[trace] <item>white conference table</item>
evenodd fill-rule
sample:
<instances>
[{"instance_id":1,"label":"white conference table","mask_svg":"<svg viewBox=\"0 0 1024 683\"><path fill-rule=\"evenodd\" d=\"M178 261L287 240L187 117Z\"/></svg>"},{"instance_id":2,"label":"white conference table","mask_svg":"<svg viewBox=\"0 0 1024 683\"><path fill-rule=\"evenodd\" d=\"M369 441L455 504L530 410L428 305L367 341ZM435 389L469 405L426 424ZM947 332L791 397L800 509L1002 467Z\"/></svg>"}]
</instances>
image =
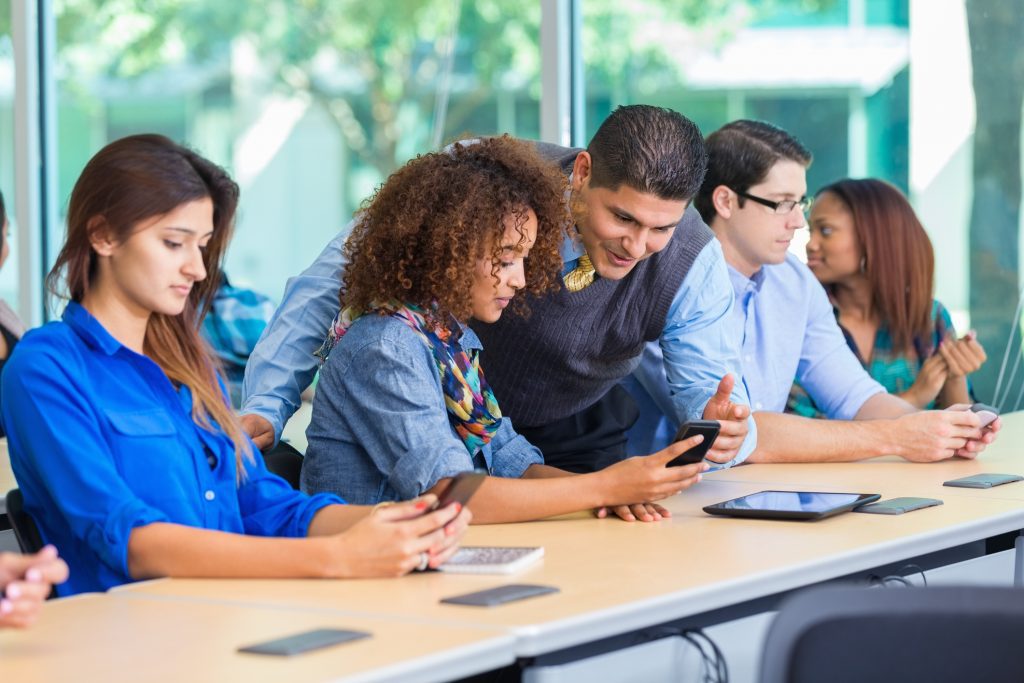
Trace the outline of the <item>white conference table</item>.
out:
<instances>
[{"instance_id":1,"label":"white conference table","mask_svg":"<svg viewBox=\"0 0 1024 683\"><path fill-rule=\"evenodd\" d=\"M1024 527L1024 484L980 490L942 488L941 481L981 471L1011 471L1018 463L1016 434L1024 434L1024 414L1008 417L1001 439L979 460L916 465L886 459L845 465L745 466L708 474L700 485L666 502L674 517L666 522L646 524L596 519L580 514L532 523L472 527L464 542L476 545L544 545L545 560L511 577L424 573L397 580L322 581L318 580L223 580L165 579L126 585L97 600L133 604L140 613L120 620L148 625L147 609L204 610L215 620L218 611L287 615L287 634L319 618L337 620L354 628L364 620L406 626L413 632L453 631L454 642L421 643L433 652L417 661L447 661L449 669L417 670L422 674L450 678L500 666L515 658L555 656L600 649L600 641L669 622L714 623L714 614L768 601L786 592L958 547ZM702 506L771 487L789 490L867 490L887 498L910 495L941 497L946 504L899 516L848 514L815 522L728 519L705 515ZM438 603L444 597L508 583L537 583L557 586L561 592L493 608L474 608ZM397 648L377 667L358 672L359 680L387 680L406 653ZM223 642L214 660L235 648ZM477 647L491 648L489 656L479 657ZM335 649L342 654L359 643Z\"/></svg>"},{"instance_id":2,"label":"white conference table","mask_svg":"<svg viewBox=\"0 0 1024 683\"><path fill-rule=\"evenodd\" d=\"M1024 528L1024 507L1014 500L951 498L944 505L901 516L847 514L813 523L715 518L702 513L700 506L763 489L760 483L718 481L713 475L692 491L669 501L673 520L654 524L629 524L616 520L594 520L582 515L536 523L472 528L465 541L471 545L544 545L546 554L543 562L512 577L424 574L399 580L331 581L233 581L166 579L121 587L115 594L213 601L246 605L331 609L343 614L387 616L434 624L503 628L515 636L517 657L534 657L669 622L736 607L799 588L915 558ZM561 592L489 609L440 604L440 598L513 582L553 585ZM899 486L874 487L886 498L904 494Z\"/></svg>"}]
</instances>

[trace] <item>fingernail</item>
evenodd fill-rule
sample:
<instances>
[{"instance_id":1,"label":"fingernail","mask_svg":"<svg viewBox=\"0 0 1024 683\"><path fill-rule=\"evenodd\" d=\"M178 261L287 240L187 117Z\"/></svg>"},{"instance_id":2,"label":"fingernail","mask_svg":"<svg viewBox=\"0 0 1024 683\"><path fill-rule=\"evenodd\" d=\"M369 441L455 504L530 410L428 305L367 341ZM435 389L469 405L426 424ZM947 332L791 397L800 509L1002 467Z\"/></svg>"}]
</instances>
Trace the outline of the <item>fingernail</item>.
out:
<instances>
[{"instance_id":1,"label":"fingernail","mask_svg":"<svg viewBox=\"0 0 1024 683\"><path fill-rule=\"evenodd\" d=\"M446 536L450 536L455 534L455 531L451 526L447 525L444 527L444 531Z\"/></svg>"},{"instance_id":2,"label":"fingernail","mask_svg":"<svg viewBox=\"0 0 1024 683\"><path fill-rule=\"evenodd\" d=\"M12 583L8 585L5 592L6 592L7 597L15 599L21 596L22 592L21 588L17 585Z\"/></svg>"},{"instance_id":3,"label":"fingernail","mask_svg":"<svg viewBox=\"0 0 1024 683\"><path fill-rule=\"evenodd\" d=\"M699 482L702 480L702 475L700 474L698 474L696 478L696 481Z\"/></svg>"},{"instance_id":4,"label":"fingernail","mask_svg":"<svg viewBox=\"0 0 1024 683\"><path fill-rule=\"evenodd\" d=\"M0 614L6 614L10 613L13 609L13 604L8 600L4 599L0 601Z\"/></svg>"},{"instance_id":5,"label":"fingernail","mask_svg":"<svg viewBox=\"0 0 1024 683\"><path fill-rule=\"evenodd\" d=\"M458 502L453 503L456 515L457 514L462 511L462 504Z\"/></svg>"},{"instance_id":6,"label":"fingernail","mask_svg":"<svg viewBox=\"0 0 1024 683\"><path fill-rule=\"evenodd\" d=\"M426 509L427 505L426 501L416 501L415 507L416 509L421 510Z\"/></svg>"},{"instance_id":7,"label":"fingernail","mask_svg":"<svg viewBox=\"0 0 1024 683\"><path fill-rule=\"evenodd\" d=\"M40 571L36 568L30 568L26 573L26 580L32 582L40 582L42 579L42 575Z\"/></svg>"}]
</instances>

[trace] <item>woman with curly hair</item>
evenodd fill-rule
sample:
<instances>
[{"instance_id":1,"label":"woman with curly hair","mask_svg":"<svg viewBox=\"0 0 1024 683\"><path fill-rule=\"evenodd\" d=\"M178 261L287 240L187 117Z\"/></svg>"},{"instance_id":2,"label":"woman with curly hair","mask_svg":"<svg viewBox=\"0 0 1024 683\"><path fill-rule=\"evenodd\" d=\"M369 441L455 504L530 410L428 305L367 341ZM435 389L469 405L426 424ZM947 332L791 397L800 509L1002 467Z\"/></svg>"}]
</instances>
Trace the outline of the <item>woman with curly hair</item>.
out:
<instances>
[{"instance_id":1,"label":"woman with curly hair","mask_svg":"<svg viewBox=\"0 0 1024 683\"><path fill-rule=\"evenodd\" d=\"M881 179L843 179L819 190L809 219L810 239L807 245L808 266L827 290L845 340L872 377L893 393L920 409L941 408L972 402L966 376L978 369L987 359L983 348L971 332L958 340L948 310L933 297L934 257L930 239L908 200L900 190ZM810 417L819 416L818 408L799 384L793 387L786 409Z\"/></svg>"},{"instance_id":2,"label":"woman with curly hair","mask_svg":"<svg viewBox=\"0 0 1024 683\"><path fill-rule=\"evenodd\" d=\"M673 495L698 481L705 464L665 468L681 451L699 444L699 436L653 456L629 459L595 473L576 475L544 465L540 451L518 435L502 412L481 368L481 344L468 321L495 322L510 305L529 315L528 300L560 287L560 247L571 219L564 202L568 184L558 169L543 161L529 144L503 136L453 146L449 151L420 156L392 175L365 205L346 247L348 262L340 295L341 311L320 354L324 361L315 398L301 480L306 492L335 492L356 503L379 503L441 490L457 473L477 467L490 473L473 500L474 520L485 523L511 522L610 506L624 519L658 520L669 512L649 502Z\"/></svg>"}]
</instances>

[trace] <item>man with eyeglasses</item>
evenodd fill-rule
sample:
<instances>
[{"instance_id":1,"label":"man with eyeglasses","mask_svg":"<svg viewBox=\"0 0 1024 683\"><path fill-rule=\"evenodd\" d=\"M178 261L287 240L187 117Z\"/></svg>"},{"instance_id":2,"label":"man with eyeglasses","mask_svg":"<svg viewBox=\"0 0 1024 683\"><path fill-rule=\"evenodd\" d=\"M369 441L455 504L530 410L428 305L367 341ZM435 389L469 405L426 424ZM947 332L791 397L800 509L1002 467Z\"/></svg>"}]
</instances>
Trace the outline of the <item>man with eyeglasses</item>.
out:
<instances>
[{"instance_id":1,"label":"man with eyeglasses","mask_svg":"<svg viewBox=\"0 0 1024 683\"><path fill-rule=\"evenodd\" d=\"M735 295L734 318L742 343L742 375L749 395L758 434L758 446L747 462L847 461L894 453L912 461L932 461L955 456L972 457L994 439L999 423L982 431L979 418L968 410L921 411L888 392L868 375L845 341L825 292L810 270L788 250L796 230L805 227L810 201L807 197L806 171L812 160L811 153L789 133L764 121L738 120L707 136L709 167L694 204L721 243ZM652 400L661 406L668 392L659 367L656 348L649 348L630 388L648 414L631 433L630 450L653 445L671 431L652 429ZM793 380L797 379L831 420L814 420L783 413Z\"/></svg>"}]
</instances>

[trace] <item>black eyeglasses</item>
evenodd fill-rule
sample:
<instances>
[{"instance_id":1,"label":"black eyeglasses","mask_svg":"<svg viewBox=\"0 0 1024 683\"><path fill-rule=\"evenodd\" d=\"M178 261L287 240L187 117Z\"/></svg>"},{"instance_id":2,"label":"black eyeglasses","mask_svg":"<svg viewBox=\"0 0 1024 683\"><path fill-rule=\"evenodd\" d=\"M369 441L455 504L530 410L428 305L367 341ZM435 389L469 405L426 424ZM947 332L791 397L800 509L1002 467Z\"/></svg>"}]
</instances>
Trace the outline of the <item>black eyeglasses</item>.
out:
<instances>
[{"instance_id":1,"label":"black eyeglasses","mask_svg":"<svg viewBox=\"0 0 1024 683\"><path fill-rule=\"evenodd\" d=\"M738 196L746 198L771 209L775 215L787 215L799 206L802 213L806 214L810 209L813 199L809 197L804 197L798 201L794 200L773 201L746 193L734 190Z\"/></svg>"}]
</instances>

